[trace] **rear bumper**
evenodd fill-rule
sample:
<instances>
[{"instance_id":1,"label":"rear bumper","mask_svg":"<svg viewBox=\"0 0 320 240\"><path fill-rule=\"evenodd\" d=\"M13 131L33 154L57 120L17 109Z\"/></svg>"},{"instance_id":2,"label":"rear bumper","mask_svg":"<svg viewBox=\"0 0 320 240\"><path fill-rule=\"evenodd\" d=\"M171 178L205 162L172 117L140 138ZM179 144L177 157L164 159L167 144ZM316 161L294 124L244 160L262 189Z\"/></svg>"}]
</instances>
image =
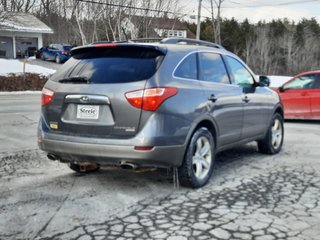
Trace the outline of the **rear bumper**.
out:
<instances>
[{"instance_id":1,"label":"rear bumper","mask_svg":"<svg viewBox=\"0 0 320 240\"><path fill-rule=\"evenodd\" d=\"M120 165L121 162L133 163L139 166L162 167L177 167L182 164L185 148L183 145L167 146L154 146L152 150L143 151L135 150L134 145L132 145L133 139L127 140L114 140L115 144L111 144L112 140L87 138L81 137L72 137L58 134L46 133L39 129L38 142L40 149L50 154L56 155L60 160L67 161L77 161L90 162L102 164L107 164Z\"/></svg>"},{"instance_id":2,"label":"rear bumper","mask_svg":"<svg viewBox=\"0 0 320 240\"><path fill-rule=\"evenodd\" d=\"M59 55L61 60L64 61L66 61L72 56L68 55L61 54Z\"/></svg>"}]
</instances>

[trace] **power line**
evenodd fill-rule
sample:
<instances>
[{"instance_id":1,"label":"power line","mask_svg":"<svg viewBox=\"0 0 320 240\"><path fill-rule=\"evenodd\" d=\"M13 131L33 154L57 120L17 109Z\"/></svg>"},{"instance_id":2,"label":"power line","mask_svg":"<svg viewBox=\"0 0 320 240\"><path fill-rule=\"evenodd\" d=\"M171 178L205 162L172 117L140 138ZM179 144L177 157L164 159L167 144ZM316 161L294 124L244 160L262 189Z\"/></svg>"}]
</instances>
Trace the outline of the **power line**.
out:
<instances>
[{"instance_id":1,"label":"power line","mask_svg":"<svg viewBox=\"0 0 320 240\"><path fill-rule=\"evenodd\" d=\"M109 3L91 0L77 0L77 2L96 4L114 7L119 7L129 9L133 9L137 10L153 12L160 13L166 13L183 16L194 16L190 14L184 14L175 12L149 8L139 7L127 5ZM264 4L246 5L245 3L244 6L241 2L233 1L227 1L233 3L231 4L235 4L238 6L223 6L223 5L220 7L225 9L232 8L258 8L262 7L281 6L292 5L296 4L314 2L320 2L320 0L295 0L293 1L276 3Z\"/></svg>"},{"instance_id":2,"label":"power line","mask_svg":"<svg viewBox=\"0 0 320 240\"><path fill-rule=\"evenodd\" d=\"M282 2L278 3L265 4L247 5L241 5L243 4L238 2L232 1L233 4L237 4L237 6L223 6L220 8L257 8L261 7L278 6L282 6L293 5L303 3L316 2L320 2L320 0L298 0L294 1L286 2L280 3Z\"/></svg>"},{"instance_id":3,"label":"power line","mask_svg":"<svg viewBox=\"0 0 320 240\"><path fill-rule=\"evenodd\" d=\"M91 0L77 0L77 2L89 3L93 4L106 5L104 6L118 7L130 9L132 9L146 11L160 13L164 13L177 14L177 13L169 11L160 10L148 8L138 7L126 5L119 4L115 4L103 2L99 2Z\"/></svg>"},{"instance_id":4,"label":"power line","mask_svg":"<svg viewBox=\"0 0 320 240\"><path fill-rule=\"evenodd\" d=\"M194 17L194 14L186 14L175 12L149 8L139 7L127 5L109 3L92 0L75 0L78 2L103 5L107 6L124 8L129 9L159 13L172 14L178 16L185 16ZM227 1L233 3L231 4L235 4L238 6L221 6L222 9L243 8L258 8L263 7L282 6L291 5L303 3L316 2L320 2L320 0L296 0L288 2L284 2L267 4L258 4L258 3L254 5L244 5L236 0L237 1ZM202 18L206 18L207 17L201 16Z\"/></svg>"}]
</instances>

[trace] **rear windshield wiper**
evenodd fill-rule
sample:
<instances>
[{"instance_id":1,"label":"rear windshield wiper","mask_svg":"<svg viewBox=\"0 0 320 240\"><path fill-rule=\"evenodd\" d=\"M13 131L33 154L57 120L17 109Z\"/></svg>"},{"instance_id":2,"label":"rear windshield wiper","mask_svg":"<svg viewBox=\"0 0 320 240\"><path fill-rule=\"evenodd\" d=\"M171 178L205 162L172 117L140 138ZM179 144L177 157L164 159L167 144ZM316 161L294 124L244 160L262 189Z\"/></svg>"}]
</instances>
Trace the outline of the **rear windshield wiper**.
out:
<instances>
[{"instance_id":1,"label":"rear windshield wiper","mask_svg":"<svg viewBox=\"0 0 320 240\"><path fill-rule=\"evenodd\" d=\"M79 84L89 84L90 82L90 80L86 77L71 77L67 78L59 80L60 83L64 83Z\"/></svg>"}]
</instances>

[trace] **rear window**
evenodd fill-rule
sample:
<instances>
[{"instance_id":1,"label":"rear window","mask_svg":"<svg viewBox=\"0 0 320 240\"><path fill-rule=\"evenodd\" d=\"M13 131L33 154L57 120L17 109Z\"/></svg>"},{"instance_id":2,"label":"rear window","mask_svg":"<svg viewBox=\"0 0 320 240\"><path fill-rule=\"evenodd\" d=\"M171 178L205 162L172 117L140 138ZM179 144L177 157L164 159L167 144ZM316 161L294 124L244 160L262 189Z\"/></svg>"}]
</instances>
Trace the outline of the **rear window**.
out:
<instances>
[{"instance_id":1,"label":"rear window","mask_svg":"<svg viewBox=\"0 0 320 240\"><path fill-rule=\"evenodd\" d=\"M163 57L163 53L153 48L125 46L126 47L104 48L87 48L76 51L71 59L55 74L50 78L54 81L60 81L64 79L72 79L73 83L77 83L76 78L82 79L87 79L89 83L125 83L149 79L153 76L161 64Z\"/></svg>"},{"instance_id":2,"label":"rear window","mask_svg":"<svg viewBox=\"0 0 320 240\"><path fill-rule=\"evenodd\" d=\"M63 49L67 51L70 51L72 48L72 46L63 46Z\"/></svg>"}]
</instances>

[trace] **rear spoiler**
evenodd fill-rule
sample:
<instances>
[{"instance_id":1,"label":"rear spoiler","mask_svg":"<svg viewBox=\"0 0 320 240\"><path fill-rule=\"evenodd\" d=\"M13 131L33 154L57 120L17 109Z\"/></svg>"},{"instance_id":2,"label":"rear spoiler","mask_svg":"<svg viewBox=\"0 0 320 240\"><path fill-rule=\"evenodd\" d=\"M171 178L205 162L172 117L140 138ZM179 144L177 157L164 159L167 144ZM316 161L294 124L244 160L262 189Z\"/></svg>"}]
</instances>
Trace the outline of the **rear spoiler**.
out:
<instances>
[{"instance_id":1,"label":"rear spoiler","mask_svg":"<svg viewBox=\"0 0 320 240\"><path fill-rule=\"evenodd\" d=\"M164 46L153 45L147 44L131 43L125 42L127 43L100 43L83 46L78 47L71 49L71 55L76 57L77 55L81 55L103 49L118 48L133 48L138 49L140 48L141 50L146 49L155 50L159 52L163 55L166 55L168 49Z\"/></svg>"}]
</instances>

